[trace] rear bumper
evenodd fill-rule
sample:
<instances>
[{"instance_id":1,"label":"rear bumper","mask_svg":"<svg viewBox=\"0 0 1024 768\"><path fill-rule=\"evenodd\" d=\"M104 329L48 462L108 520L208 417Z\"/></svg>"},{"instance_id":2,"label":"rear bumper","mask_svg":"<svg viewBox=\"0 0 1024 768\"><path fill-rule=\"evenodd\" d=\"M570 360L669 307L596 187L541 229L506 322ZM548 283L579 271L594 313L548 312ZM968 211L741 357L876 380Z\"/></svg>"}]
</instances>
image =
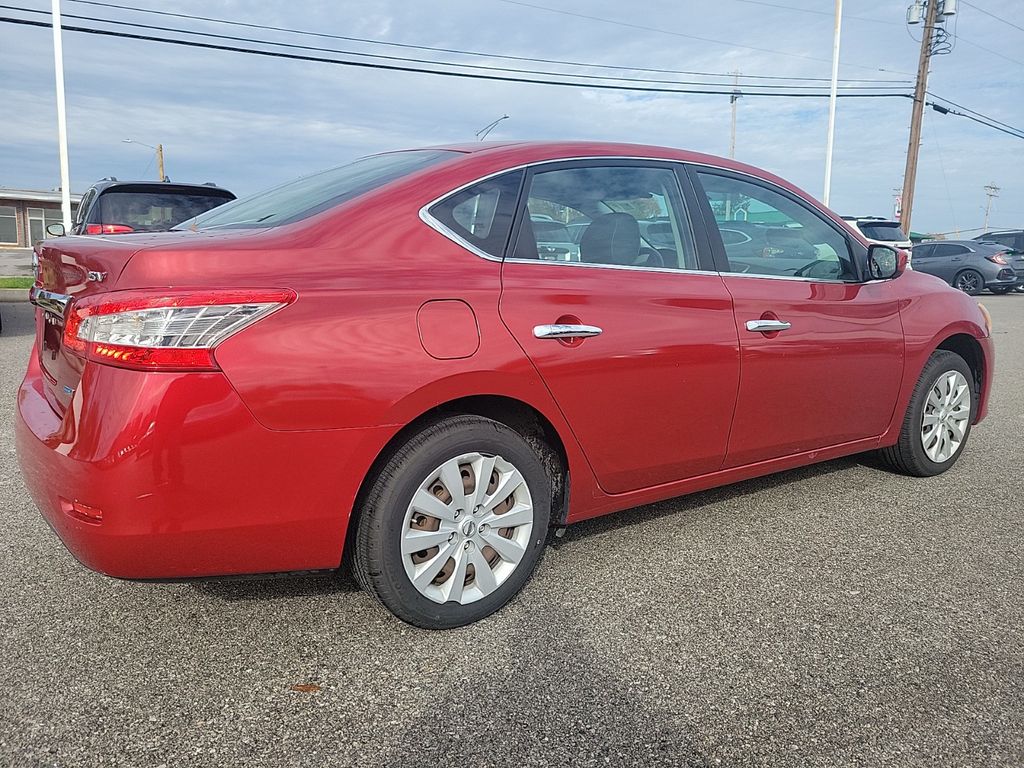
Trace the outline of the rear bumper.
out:
<instances>
[{"instance_id":1,"label":"rear bumper","mask_svg":"<svg viewBox=\"0 0 1024 768\"><path fill-rule=\"evenodd\" d=\"M18 397L16 428L17 453L26 484L41 513L72 553L87 567L118 578L159 579L328 568L339 566L349 514L361 480L388 431L383 429L276 432L258 425L221 373L148 373L88 364L67 413L61 418L47 403L35 350Z\"/></svg>"}]
</instances>

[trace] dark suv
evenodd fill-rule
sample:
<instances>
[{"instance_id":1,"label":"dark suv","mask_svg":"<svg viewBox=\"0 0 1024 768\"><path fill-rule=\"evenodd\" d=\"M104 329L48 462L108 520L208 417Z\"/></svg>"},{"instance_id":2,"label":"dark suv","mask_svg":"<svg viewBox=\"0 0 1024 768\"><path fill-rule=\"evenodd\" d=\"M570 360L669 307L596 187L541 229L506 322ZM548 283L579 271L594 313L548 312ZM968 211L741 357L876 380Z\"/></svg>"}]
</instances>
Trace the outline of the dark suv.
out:
<instances>
[{"instance_id":1,"label":"dark suv","mask_svg":"<svg viewBox=\"0 0 1024 768\"><path fill-rule=\"evenodd\" d=\"M111 177L95 183L84 195L70 234L89 235L166 231L180 223L234 199L234 194L211 183L196 184L160 182L120 181Z\"/></svg>"},{"instance_id":2,"label":"dark suv","mask_svg":"<svg viewBox=\"0 0 1024 768\"><path fill-rule=\"evenodd\" d=\"M987 288L994 294L1004 294L1014 289L1019 283L1020 276L1012 268L1010 260L1016 257L1002 244L972 240L960 241L945 241L923 242L913 248L913 270L935 275L961 291L973 295L980 293Z\"/></svg>"},{"instance_id":3,"label":"dark suv","mask_svg":"<svg viewBox=\"0 0 1024 768\"><path fill-rule=\"evenodd\" d=\"M1016 290L1024 293L1024 229L1005 229L991 231L974 238L977 241L996 243L1007 247L1007 257L1018 276L1019 280Z\"/></svg>"}]
</instances>

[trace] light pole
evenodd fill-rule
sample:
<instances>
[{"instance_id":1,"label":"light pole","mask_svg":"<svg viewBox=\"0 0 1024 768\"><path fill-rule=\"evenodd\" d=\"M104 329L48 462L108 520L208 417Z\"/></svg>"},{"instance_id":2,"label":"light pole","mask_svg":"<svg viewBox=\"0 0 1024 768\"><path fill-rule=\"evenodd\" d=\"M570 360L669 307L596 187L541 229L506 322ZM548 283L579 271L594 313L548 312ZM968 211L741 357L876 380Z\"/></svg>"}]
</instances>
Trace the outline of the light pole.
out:
<instances>
[{"instance_id":1,"label":"light pole","mask_svg":"<svg viewBox=\"0 0 1024 768\"><path fill-rule=\"evenodd\" d=\"M154 146L134 140L129 138L130 139L122 139L123 143L137 144L155 150L158 168L158 178L161 182L166 180L164 169L164 157L162 143Z\"/></svg>"},{"instance_id":2,"label":"light pole","mask_svg":"<svg viewBox=\"0 0 1024 768\"><path fill-rule=\"evenodd\" d=\"M840 45L841 32L842 0L835 0L835 11L832 72L830 90L826 156L823 202L827 207L829 205L832 170L833 149L834 139Z\"/></svg>"},{"instance_id":3,"label":"light pole","mask_svg":"<svg viewBox=\"0 0 1024 768\"><path fill-rule=\"evenodd\" d=\"M56 84L56 92L61 189L61 202L63 223L66 233L71 231L71 215L70 186L65 97L62 46L62 34L60 0L52 0L52 26Z\"/></svg>"}]
</instances>

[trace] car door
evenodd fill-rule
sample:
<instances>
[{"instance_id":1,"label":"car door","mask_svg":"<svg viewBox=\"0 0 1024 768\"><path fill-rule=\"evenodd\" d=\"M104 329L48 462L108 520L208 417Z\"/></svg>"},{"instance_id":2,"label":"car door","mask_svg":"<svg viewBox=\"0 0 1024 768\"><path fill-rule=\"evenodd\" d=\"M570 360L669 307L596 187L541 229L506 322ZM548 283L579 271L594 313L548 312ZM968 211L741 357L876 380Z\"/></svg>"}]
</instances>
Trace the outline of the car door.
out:
<instances>
[{"instance_id":1,"label":"car door","mask_svg":"<svg viewBox=\"0 0 1024 768\"><path fill-rule=\"evenodd\" d=\"M690 167L690 176L698 195L716 259L734 304L741 351L741 377L735 416L725 466L734 467L878 436L886 429L893 413L903 372L904 344L897 294L890 281L867 282L862 279L866 251L840 227L795 194L755 177L703 167ZM738 221L761 249L759 254L751 251L749 243L734 248L717 233L736 230Z\"/></svg>"},{"instance_id":2,"label":"car door","mask_svg":"<svg viewBox=\"0 0 1024 768\"><path fill-rule=\"evenodd\" d=\"M502 267L501 317L538 370L578 440L603 490L619 494L718 470L724 461L739 375L738 343L730 297L720 276L698 254L675 167L665 162L595 160L545 164L529 169L517 217L518 230ZM544 216L568 226L585 227L571 260L548 258L531 218ZM643 239L640 231L654 221L667 225L656 242Z\"/></svg>"}]
</instances>

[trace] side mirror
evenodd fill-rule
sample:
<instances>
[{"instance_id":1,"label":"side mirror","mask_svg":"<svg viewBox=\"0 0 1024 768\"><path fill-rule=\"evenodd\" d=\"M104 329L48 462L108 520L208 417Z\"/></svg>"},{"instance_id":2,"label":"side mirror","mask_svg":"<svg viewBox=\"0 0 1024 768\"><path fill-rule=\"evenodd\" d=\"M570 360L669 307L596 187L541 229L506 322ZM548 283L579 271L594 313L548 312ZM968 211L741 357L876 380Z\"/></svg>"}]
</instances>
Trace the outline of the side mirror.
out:
<instances>
[{"instance_id":1,"label":"side mirror","mask_svg":"<svg viewBox=\"0 0 1024 768\"><path fill-rule=\"evenodd\" d=\"M874 244L868 248L868 266L871 279L876 280L882 280L894 278L900 275L907 267L907 252L882 245Z\"/></svg>"},{"instance_id":2,"label":"side mirror","mask_svg":"<svg viewBox=\"0 0 1024 768\"><path fill-rule=\"evenodd\" d=\"M61 237L65 235L65 229L63 223L52 223L47 226L46 229L47 234L52 237Z\"/></svg>"}]
</instances>

